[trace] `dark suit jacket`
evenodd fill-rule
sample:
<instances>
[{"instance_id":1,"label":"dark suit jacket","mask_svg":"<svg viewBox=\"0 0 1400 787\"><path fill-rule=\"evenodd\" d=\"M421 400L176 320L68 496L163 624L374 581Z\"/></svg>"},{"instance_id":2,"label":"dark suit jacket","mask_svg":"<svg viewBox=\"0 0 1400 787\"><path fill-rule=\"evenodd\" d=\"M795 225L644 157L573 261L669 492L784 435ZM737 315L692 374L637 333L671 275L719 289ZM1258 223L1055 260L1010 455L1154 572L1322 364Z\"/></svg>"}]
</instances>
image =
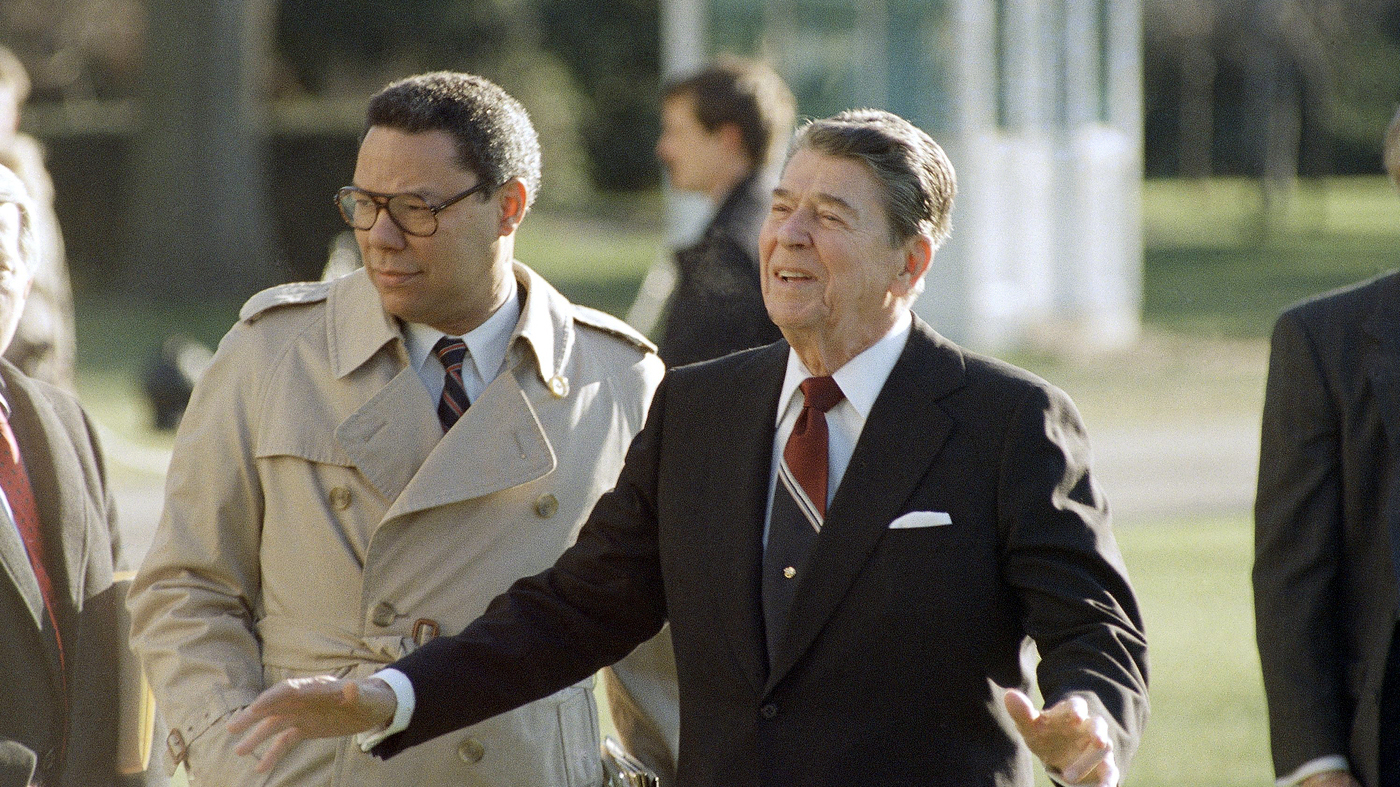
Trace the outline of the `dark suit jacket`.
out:
<instances>
[{"instance_id":1,"label":"dark suit jacket","mask_svg":"<svg viewBox=\"0 0 1400 787\"><path fill-rule=\"evenodd\" d=\"M1022 647L1033 639L1040 649L1039 682L1050 703L1077 691L1108 716L1120 763L1126 768L1146 716L1145 643L1137 606L1111 532L1105 502L1089 477L1089 447L1077 413L1066 395L1026 372L961 350L918 321L909 341L871 412L794 598L789 630L770 670L765 650L759 574L776 407L788 351L785 342L670 372L656 395L647 424L633 443L615 490L601 499L575 545L550 571L518 583L463 634L433 642L397 664L414 682L418 704L410 728L380 745L385 755L550 691L617 659L670 618L682 700L679 783L685 787L868 785L1031 785L1031 758L1003 710L998 686L1028 686ZM890 530L892 520L913 511L945 512L951 525Z\"/></svg>"},{"instance_id":2,"label":"dark suit jacket","mask_svg":"<svg viewBox=\"0 0 1400 787\"><path fill-rule=\"evenodd\" d=\"M1301 303L1283 314L1274 329L1263 417L1256 518L1255 607L1259 652L1268 702L1275 772L1285 776L1312 759L1329 754L1348 755L1355 775L1368 787L1377 783L1379 700L1389 645L1397 620L1397 551L1400 547L1400 306L1400 275L1391 274Z\"/></svg>"},{"instance_id":3,"label":"dark suit jacket","mask_svg":"<svg viewBox=\"0 0 1400 787\"><path fill-rule=\"evenodd\" d=\"M50 626L30 563L14 524L0 513L0 629L0 663L6 666L6 678L0 681L0 740L14 741L33 752L38 762L38 776L58 785L97 787L116 783L117 691L117 649L124 638L115 622L122 602L112 583L119 547L112 503L93 429L75 400L57 389L23 376L8 362L0 361L0 375L10 407L10 421L29 473L49 553L50 576L61 598L57 612L65 647L68 696L63 695L58 654L45 627ZM68 747L59 761L63 725L68 727Z\"/></svg>"},{"instance_id":4,"label":"dark suit jacket","mask_svg":"<svg viewBox=\"0 0 1400 787\"><path fill-rule=\"evenodd\" d=\"M664 330L658 344L658 352L667 367L713 359L736 351L766 345L782 337L770 319L762 299L758 261L755 255L761 226L767 215L770 197L756 172L737 185L727 196L697 243L676 253L677 283L667 303Z\"/></svg>"}]
</instances>

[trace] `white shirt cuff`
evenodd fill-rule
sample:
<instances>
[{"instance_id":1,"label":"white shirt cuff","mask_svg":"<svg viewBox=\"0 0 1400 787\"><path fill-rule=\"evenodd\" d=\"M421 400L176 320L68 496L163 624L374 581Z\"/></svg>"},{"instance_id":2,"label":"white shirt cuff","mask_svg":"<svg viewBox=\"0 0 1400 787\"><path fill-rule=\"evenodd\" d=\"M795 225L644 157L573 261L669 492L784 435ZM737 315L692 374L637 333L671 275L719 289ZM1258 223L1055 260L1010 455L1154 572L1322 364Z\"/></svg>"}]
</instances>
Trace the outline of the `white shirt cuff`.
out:
<instances>
[{"instance_id":1,"label":"white shirt cuff","mask_svg":"<svg viewBox=\"0 0 1400 787\"><path fill-rule=\"evenodd\" d=\"M1279 778L1275 781L1276 787L1294 787L1309 777L1322 773L1332 771L1350 772L1348 759L1341 755L1329 755L1314 759L1306 763L1287 776Z\"/></svg>"},{"instance_id":2,"label":"white shirt cuff","mask_svg":"<svg viewBox=\"0 0 1400 787\"><path fill-rule=\"evenodd\" d=\"M355 737L355 742L363 752L368 752L384 740L408 727L416 704L416 697L410 679L400 671L390 668L386 668L369 676L382 680L390 686L396 698L396 708L394 716L386 728L359 733Z\"/></svg>"}]
</instances>

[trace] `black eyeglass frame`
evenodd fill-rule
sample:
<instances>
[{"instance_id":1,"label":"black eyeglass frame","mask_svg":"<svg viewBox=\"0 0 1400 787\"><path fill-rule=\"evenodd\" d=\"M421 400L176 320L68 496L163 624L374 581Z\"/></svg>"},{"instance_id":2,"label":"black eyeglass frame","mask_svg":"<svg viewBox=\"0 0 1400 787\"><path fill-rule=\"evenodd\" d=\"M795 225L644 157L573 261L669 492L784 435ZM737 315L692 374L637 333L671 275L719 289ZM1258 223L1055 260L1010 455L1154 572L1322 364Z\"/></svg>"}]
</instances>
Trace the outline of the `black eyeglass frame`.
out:
<instances>
[{"instance_id":1,"label":"black eyeglass frame","mask_svg":"<svg viewBox=\"0 0 1400 787\"><path fill-rule=\"evenodd\" d=\"M334 201L344 221L354 229L367 231L372 229L381 212L387 215L397 228L406 235L418 237L429 237L436 233L438 226L437 216L439 212L464 199L489 187L490 183L484 180L472 187L436 205L428 204L420 195L409 192L389 194L380 193L353 186L339 188L334 196ZM433 229L425 233L412 232L404 226L389 208L390 201L396 198L409 196L422 200L434 219ZM344 199L351 194L357 194L369 197L376 207L374 219L368 227L358 227L345 210Z\"/></svg>"}]
</instances>

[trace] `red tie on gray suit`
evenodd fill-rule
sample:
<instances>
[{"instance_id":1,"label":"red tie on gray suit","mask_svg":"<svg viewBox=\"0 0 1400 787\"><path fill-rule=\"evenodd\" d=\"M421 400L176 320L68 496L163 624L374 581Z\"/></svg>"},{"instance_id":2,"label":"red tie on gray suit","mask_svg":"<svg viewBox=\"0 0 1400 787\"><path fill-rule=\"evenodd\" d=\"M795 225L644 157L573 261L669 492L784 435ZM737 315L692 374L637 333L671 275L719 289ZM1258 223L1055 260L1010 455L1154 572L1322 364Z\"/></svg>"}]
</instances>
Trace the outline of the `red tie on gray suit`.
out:
<instances>
[{"instance_id":1,"label":"red tie on gray suit","mask_svg":"<svg viewBox=\"0 0 1400 787\"><path fill-rule=\"evenodd\" d=\"M4 413L0 410L0 436L5 441L0 447L0 484L27 552L29 560L39 586L57 648L62 672L65 678L63 645L58 626L56 611L57 596L46 567L45 543L32 490L17 442Z\"/></svg>"},{"instance_id":2,"label":"red tie on gray suit","mask_svg":"<svg viewBox=\"0 0 1400 787\"><path fill-rule=\"evenodd\" d=\"M444 336L435 343L433 350L442 363L445 369L444 387L438 405L438 416L445 432L449 429L471 405L462 381L462 368L467 352L467 347L461 339Z\"/></svg>"},{"instance_id":3,"label":"red tie on gray suit","mask_svg":"<svg viewBox=\"0 0 1400 787\"><path fill-rule=\"evenodd\" d=\"M794 590L806 567L807 556L821 528L825 513L828 488L828 431L825 413L842 400L843 394L832 377L810 377L800 385L805 401L784 449L770 513L768 538L764 554L762 580L762 600L769 657L771 662L786 626Z\"/></svg>"}]
</instances>

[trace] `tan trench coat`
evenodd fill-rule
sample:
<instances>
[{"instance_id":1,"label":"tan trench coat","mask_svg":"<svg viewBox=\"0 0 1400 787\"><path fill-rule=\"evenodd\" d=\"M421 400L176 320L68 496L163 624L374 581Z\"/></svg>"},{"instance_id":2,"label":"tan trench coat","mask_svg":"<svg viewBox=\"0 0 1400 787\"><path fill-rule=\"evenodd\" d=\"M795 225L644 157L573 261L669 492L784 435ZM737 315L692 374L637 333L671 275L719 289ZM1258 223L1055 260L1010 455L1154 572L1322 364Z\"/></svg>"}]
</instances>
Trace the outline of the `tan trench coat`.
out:
<instances>
[{"instance_id":1,"label":"tan trench coat","mask_svg":"<svg viewBox=\"0 0 1400 787\"><path fill-rule=\"evenodd\" d=\"M597 497L612 485L632 436L640 429L662 367L647 341L608 315L574 306L531 270L516 262L516 276L528 296L503 370L445 436L417 371L409 367L400 331L361 270L329 283L285 285L251 298L197 387L177 436L160 527L130 594L134 643L172 729L171 758L185 757L193 785L527 785L534 787L593 785L600 783L596 708L589 681L505 715L440 738L390 762L377 761L345 739L304 743L266 778L253 773L253 759L236 757L222 721L278 679L326 673L364 676L397 659L434 630L455 634L516 578L543 570L570 544Z\"/></svg>"}]
</instances>

